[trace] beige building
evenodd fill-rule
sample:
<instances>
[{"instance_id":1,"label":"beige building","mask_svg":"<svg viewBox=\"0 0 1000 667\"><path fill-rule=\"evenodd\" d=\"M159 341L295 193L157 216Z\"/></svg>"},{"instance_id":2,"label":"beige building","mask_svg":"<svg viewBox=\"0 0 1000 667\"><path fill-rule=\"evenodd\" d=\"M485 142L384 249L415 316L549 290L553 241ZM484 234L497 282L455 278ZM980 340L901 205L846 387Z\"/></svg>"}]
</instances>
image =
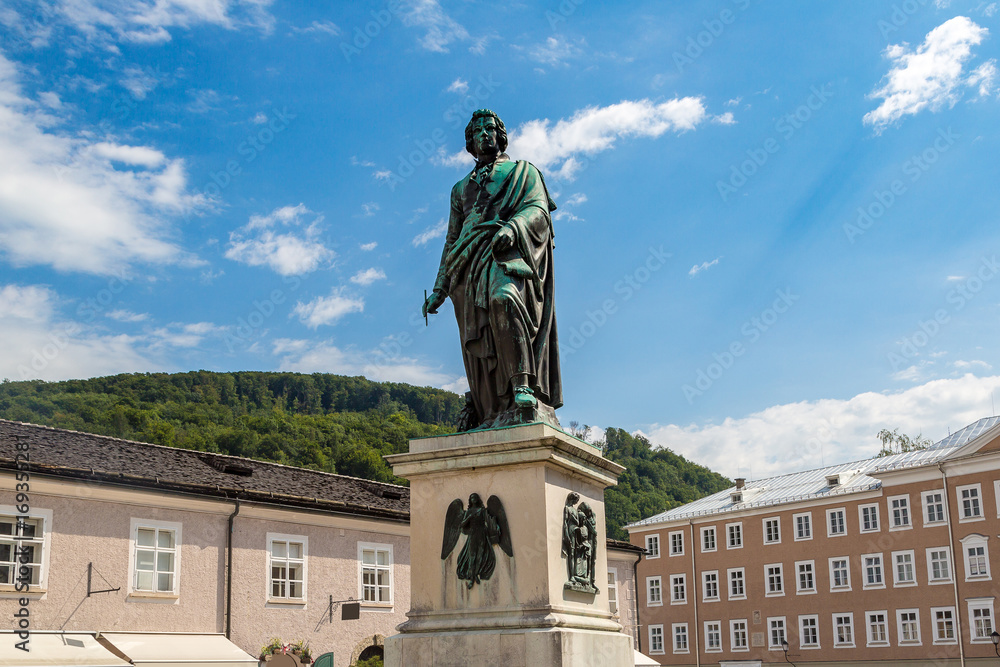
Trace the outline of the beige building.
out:
<instances>
[{"instance_id":1,"label":"beige building","mask_svg":"<svg viewBox=\"0 0 1000 667\"><path fill-rule=\"evenodd\" d=\"M787 642L787 660L794 663L935 665L998 664L993 639L997 585L992 564L1000 555L1000 416L978 421L925 450L845 464L746 483L627 526L631 542L648 550L638 567L642 650L665 665L755 665L787 662L783 642Z\"/></svg>"}]
</instances>

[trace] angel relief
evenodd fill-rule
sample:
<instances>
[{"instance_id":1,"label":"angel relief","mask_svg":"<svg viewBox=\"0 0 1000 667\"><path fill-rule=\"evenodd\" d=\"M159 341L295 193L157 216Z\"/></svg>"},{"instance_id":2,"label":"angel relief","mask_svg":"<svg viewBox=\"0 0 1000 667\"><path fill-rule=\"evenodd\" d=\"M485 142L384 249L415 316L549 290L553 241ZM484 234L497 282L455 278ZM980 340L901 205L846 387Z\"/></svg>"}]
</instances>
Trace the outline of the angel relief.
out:
<instances>
[{"instance_id":1,"label":"angel relief","mask_svg":"<svg viewBox=\"0 0 1000 667\"><path fill-rule=\"evenodd\" d=\"M465 510L461 499L454 499L446 512L441 558L446 559L453 551L461 534L469 536L458 556L457 573L459 579L466 580L469 590L475 584L490 578L496 566L494 545L498 545L508 556L514 557L506 515L500 499L494 495L489 498L485 507L478 493L472 493L469 498L469 506Z\"/></svg>"}]
</instances>

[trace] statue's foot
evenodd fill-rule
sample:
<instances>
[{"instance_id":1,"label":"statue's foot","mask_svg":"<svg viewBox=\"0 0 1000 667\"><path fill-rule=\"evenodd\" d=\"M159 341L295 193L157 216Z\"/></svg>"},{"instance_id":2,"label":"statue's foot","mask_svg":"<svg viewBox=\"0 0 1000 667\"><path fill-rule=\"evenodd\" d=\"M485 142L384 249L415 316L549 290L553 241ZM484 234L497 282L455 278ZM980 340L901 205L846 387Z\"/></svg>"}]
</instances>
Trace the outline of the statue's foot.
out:
<instances>
[{"instance_id":1,"label":"statue's foot","mask_svg":"<svg viewBox=\"0 0 1000 667\"><path fill-rule=\"evenodd\" d=\"M514 401L516 406L520 408L532 408L537 406L537 401L532 390L526 386L519 386L514 388Z\"/></svg>"}]
</instances>

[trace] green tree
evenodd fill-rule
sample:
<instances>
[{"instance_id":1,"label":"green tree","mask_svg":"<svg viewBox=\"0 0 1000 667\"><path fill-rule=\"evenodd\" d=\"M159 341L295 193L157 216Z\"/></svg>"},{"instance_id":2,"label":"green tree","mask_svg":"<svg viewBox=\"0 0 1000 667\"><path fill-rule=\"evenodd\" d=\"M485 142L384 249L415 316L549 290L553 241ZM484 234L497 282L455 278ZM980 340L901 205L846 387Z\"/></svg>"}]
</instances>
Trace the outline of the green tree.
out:
<instances>
[{"instance_id":1,"label":"green tree","mask_svg":"<svg viewBox=\"0 0 1000 667\"><path fill-rule=\"evenodd\" d=\"M928 439L924 438L919 433L914 439L904 434L900 434L898 428L892 431L887 429L883 429L877 434L877 438L881 441L882 447L875 457L881 457L921 450L925 449L933 443Z\"/></svg>"}]
</instances>

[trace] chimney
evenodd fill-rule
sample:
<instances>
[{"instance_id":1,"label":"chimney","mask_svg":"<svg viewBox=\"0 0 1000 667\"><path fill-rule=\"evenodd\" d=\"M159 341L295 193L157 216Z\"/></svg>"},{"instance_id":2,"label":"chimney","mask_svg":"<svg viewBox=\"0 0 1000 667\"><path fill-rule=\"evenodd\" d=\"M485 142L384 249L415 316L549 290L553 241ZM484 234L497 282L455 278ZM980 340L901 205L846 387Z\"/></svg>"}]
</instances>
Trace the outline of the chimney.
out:
<instances>
[{"instance_id":1,"label":"chimney","mask_svg":"<svg viewBox=\"0 0 1000 667\"><path fill-rule=\"evenodd\" d=\"M735 479L736 490L742 490L745 486L746 479L741 477L739 477Z\"/></svg>"}]
</instances>

